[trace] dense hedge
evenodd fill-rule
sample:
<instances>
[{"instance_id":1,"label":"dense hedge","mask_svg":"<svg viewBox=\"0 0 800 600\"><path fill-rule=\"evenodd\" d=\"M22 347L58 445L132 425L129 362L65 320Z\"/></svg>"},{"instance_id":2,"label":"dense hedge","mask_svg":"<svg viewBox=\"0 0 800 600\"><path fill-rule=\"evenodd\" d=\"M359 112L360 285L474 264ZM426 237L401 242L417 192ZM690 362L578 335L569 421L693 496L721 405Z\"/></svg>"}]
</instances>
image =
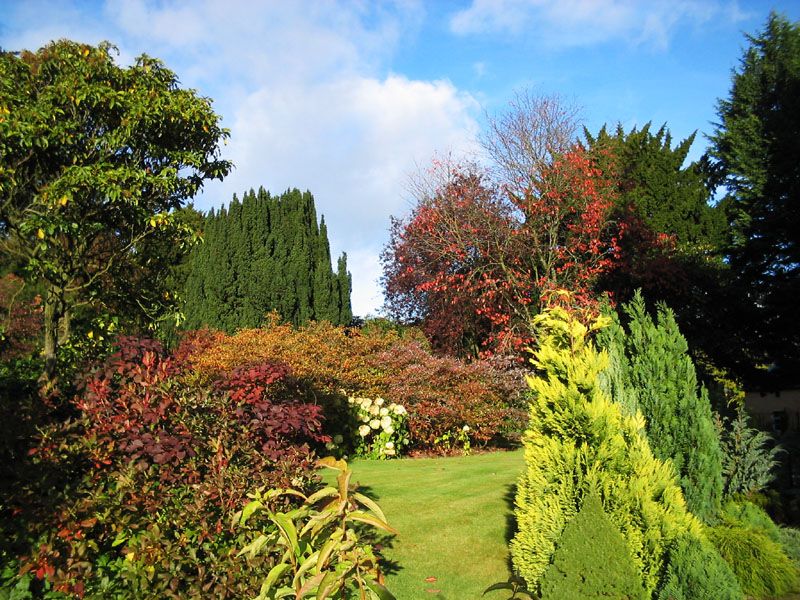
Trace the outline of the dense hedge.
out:
<instances>
[{"instance_id":1,"label":"dense hedge","mask_svg":"<svg viewBox=\"0 0 800 600\"><path fill-rule=\"evenodd\" d=\"M310 482L314 448L330 440L322 433L322 407L302 401L301 393L287 366L273 362L261 362L219 373L214 380L198 384L191 376L191 366L180 358L186 349L168 357L156 342L122 339L117 352L85 378L73 403L77 417L45 430L34 452L38 488L21 486L3 507L27 528L3 532L16 538L4 540L4 560L19 567L23 586L87 597L236 598L256 595L271 561L268 554L249 565L236 556L249 532L232 527L231 517L246 501L246 492L260 486L303 487Z\"/></svg>"}]
</instances>

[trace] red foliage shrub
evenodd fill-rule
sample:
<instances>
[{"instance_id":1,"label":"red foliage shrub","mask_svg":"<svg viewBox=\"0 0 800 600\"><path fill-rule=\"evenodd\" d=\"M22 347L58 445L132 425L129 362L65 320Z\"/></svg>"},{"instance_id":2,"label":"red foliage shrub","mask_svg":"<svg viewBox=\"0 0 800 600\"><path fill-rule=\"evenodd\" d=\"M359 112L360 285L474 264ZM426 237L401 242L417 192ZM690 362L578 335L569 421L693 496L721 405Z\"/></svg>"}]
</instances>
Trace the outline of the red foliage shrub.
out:
<instances>
[{"instance_id":1,"label":"red foliage shrub","mask_svg":"<svg viewBox=\"0 0 800 600\"><path fill-rule=\"evenodd\" d=\"M527 417L521 416L523 380L520 370L500 369L486 361L465 362L458 359L434 356L420 337L401 337L394 331L374 329L364 333L324 324L311 324L300 328L280 324L257 330L245 330L231 336L220 334L217 341L187 358L198 377L215 377L250 361L271 358L288 364L297 379L303 383L307 396L311 390L325 406L329 425L328 434L353 435L342 418L332 413L337 409L335 400L342 390L347 394L370 397L382 396L389 401L404 405L408 409L412 450L435 450L434 439L468 424L472 442L478 445L507 445L524 427Z\"/></svg>"},{"instance_id":2,"label":"red foliage shrub","mask_svg":"<svg viewBox=\"0 0 800 600\"><path fill-rule=\"evenodd\" d=\"M188 378L188 364L165 355L157 342L121 338L118 351L87 378L75 403L82 416L71 433L62 430L59 444L53 435L38 451L39 461L65 465L65 455L84 462L84 474L45 530L45 538L24 568L53 582L59 590L79 596L98 585L97 559L114 571L114 584L146 597L240 597L257 594L263 570L244 569L236 555L246 533L230 524L231 515L246 502L246 492L258 487L302 487L309 481L315 455L312 448L329 440L322 432L322 408L304 401L288 366L267 361L237 367L207 385Z\"/></svg>"}]
</instances>

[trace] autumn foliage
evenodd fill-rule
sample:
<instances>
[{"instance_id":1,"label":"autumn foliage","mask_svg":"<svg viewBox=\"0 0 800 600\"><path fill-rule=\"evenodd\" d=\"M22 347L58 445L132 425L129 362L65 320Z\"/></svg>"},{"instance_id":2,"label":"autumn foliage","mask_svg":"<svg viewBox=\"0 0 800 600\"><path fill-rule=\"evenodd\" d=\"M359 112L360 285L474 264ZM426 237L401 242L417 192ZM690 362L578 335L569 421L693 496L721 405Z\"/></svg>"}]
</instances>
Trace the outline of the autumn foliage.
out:
<instances>
[{"instance_id":1,"label":"autumn foliage","mask_svg":"<svg viewBox=\"0 0 800 600\"><path fill-rule=\"evenodd\" d=\"M471 166L434 164L435 176L444 182L420 200L408 218L393 221L390 241L382 256L387 304L395 317L420 322L436 348L458 354L493 354L519 350L530 341L529 322L548 302L554 290L568 290L577 307L594 303L593 285L599 276L610 269L619 251L619 229L609 221L614 197L613 187L590 154L576 146L543 168L521 196L492 183L488 176Z\"/></svg>"},{"instance_id":2,"label":"autumn foliage","mask_svg":"<svg viewBox=\"0 0 800 600\"><path fill-rule=\"evenodd\" d=\"M101 590L103 578L109 575L126 597L248 597L256 595L264 572L236 558L245 533L232 526L231 517L247 501L246 493L256 487L301 487L309 483L316 449L329 440L322 431L322 407L304 401L287 364L260 360L228 370L203 383L191 380L186 348L170 356L156 342L122 338L117 351L86 378L74 402L79 418L44 432L39 445L31 451L37 469L52 468L68 489L66 497L41 497L24 488L6 500L8 508L42 528L42 536L21 559L21 572L60 591L79 597L89 593L111 598L119 589Z\"/></svg>"},{"instance_id":3,"label":"autumn foliage","mask_svg":"<svg viewBox=\"0 0 800 600\"><path fill-rule=\"evenodd\" d=\"M308 395L313 393L315 401L327 407L327 435L355 435L346 420L335 413L347 406L346 395L377 397L401 404L407 408L411 450L438 452L437 439L468 426L472 443L477 446L506 445L512 442L524 421L521 377L519 373L482 361L466 362L453 358L433 355L421 335L411 333L402 338L396 331L358 330L335 327L326 323L312 323L303 327L274 324L263 329L243 330L234 335L206 332L198 335L207 341L196 345L200 350L186 357L196 378L205 379L252 362L275 360L288 365Z\"/></svg>"}]
</instances>

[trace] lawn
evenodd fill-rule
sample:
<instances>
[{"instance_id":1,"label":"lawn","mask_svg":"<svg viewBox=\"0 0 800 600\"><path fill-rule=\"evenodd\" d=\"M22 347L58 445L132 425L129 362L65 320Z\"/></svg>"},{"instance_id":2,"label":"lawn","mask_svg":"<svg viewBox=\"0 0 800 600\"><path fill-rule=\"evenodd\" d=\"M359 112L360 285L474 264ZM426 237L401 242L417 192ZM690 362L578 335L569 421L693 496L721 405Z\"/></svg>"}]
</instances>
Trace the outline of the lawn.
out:
<instances>
[{"instance_id":1,"label":"lawn","mask_svg":"<svg viewBox=\"0 0 800 600\"><path fill-rule=\"evenodd\" d=\"M387 561L387 587L401 600L425 599L460 600L479 597L490 584L505 580L509 577L508 546L513 508L513 489L524 463L522 451L515 451L462 457L379 461L355 461L352 465L355 480L381 505L391 525L399 531L399 535L383 546L381 552ZM486 598L504 598L499 592Z\"/></svg>"}]
</instances>

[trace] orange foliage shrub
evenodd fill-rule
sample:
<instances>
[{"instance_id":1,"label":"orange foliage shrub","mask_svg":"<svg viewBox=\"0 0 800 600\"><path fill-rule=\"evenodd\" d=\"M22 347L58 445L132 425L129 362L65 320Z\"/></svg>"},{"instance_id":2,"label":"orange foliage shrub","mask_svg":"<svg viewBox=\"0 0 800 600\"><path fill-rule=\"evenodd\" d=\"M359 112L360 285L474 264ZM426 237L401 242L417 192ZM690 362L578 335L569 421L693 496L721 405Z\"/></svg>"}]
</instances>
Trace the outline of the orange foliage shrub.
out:
<instances>
[{"instance_id":1,"label":"orange foliage shrub","mask_svg":"<svg viewBox=\"0 0 800 600\"><path fill-rule=\"evenodd\" d=\"M307 389L319 394L318 401L332 406L331 397L345 398L346 394L370 397L380 396L403 405L408 409L412 448L419 450L436 450L435 440L448 432L452 434L467 425L472 443L481 446L489 444L506 445L523 429L526 421L523 394L524 383L520 373L497 368L484 361L468 363L453 358L434 356L428 348L423 336L402 336L393 330L368 329L364 330L348 329L324 323L313 323L299 328L274 322L263 329L243 330L233 335L206 332L188 339L184 355L198 378L209 380L240 365L268 361L278 361L289 365L296 379L305 381ZM328 419L341 427L342 419ZM351 435L352 431L328 431Z\"/></svg>"}]
</instances>

